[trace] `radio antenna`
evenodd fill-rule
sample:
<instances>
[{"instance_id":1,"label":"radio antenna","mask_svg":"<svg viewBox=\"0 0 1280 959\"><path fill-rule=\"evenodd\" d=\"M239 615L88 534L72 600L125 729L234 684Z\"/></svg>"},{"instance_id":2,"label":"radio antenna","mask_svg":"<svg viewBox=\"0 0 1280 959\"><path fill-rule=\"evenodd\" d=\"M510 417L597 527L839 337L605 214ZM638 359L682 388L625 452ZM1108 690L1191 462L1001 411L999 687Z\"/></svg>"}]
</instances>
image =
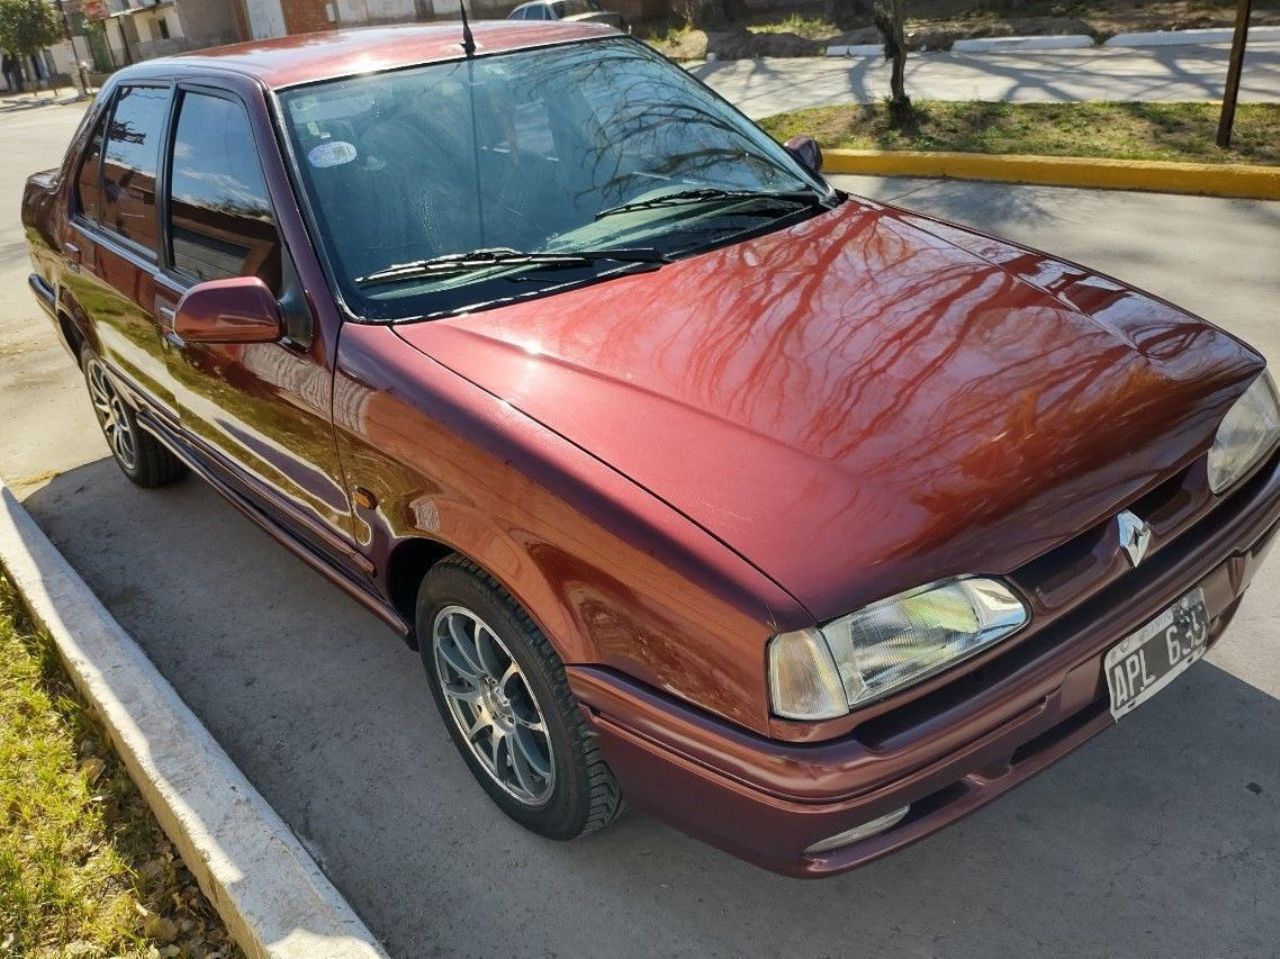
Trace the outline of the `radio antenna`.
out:
<instances>
[{"instance_id":1,"label":"radio antenna","mask_svg":"<svg viewBox=\"0 0 1280 959\"><path fill-rule=\"evenodd\" d=\"M476 45L469 24L467 16L465 0L460 0L459 4L462 23L462 48L466 56L469 58L473 56L476 49Z\"/></svg>"}]
</instances>

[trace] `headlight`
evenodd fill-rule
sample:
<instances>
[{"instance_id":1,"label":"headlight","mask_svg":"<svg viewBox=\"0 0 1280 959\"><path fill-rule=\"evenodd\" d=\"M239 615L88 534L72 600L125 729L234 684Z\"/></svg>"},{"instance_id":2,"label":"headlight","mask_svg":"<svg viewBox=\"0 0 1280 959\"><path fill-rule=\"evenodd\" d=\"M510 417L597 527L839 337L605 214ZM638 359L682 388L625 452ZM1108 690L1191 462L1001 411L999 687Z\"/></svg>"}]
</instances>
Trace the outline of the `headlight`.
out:
<instances>
[{"instance_id":1,"label":"headlight","mask_svg":"<svg viewBox=\"0 0 1280 959\"><path fill-rule=\"evenodd\" d=\"M995 579L968 577L922 587L882 600L823 626L781 634L771 639L768 654L771 706L776 715L790 719L819 720L844 715L851 708L924 679L1006 637L1026 623L1028 616L1025 606L1007 586Z\"/></svg>"},{"instance_id":2,"label":"headlight","mask_svg":"<svg viewBox=\"0 0 1280 959\"><path fill-rule=\"evenodd\" d=\"M1275 384L1268 373L1264 372L1252 384L1228 412L1220 424L1208 457L1209 486L1215 494L1220 494L1232 486L1250 470L1280 439L1280 403Z\"/></svg>"}]
</instances>

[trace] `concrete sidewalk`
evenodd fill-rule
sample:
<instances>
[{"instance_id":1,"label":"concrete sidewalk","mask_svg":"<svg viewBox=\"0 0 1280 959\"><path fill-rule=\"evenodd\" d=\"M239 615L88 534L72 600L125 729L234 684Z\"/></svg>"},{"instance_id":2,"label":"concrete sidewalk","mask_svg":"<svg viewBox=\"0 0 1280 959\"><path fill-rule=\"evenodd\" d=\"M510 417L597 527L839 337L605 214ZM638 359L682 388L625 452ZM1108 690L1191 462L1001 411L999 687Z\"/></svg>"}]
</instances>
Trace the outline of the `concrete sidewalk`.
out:
<instances>
[{"instance_id":1,"label":"concrete sidewalk","mask_svg":"<svg viewBox=\"0 0 1280 959\"><path fill-rule=\"evenodd\" d=\"M1146 49L1100 48L1071 50L964 53L912 53L907 60L907 91L915 99L1063 102L1087 100L1138 101L1220 100L1230 46L1220 44L1203 46L1174 46ZM805 58L720 61L693 66L690 71L753 118L805 107L875 101L889 94L889 69L882 57L838 58ZM1241 87L1241 102L1280 102L1280 43L1269 41L1249 46Z\"/></svg>"},{"instance_id":2,"label":"concrete sidewalk","mask_svg":"<svg viewBox=\"0 0 1280 959\"><path fill-rule=\"evenodd\" d=\"M18 93L6 92L0 94L0 115L30 110L48 106L71 106L87 104L88 100L75 88L69 88L64 86L56 93L46 90L41 90L34 93L30 91Z\"/></svg>"}]
</instances>

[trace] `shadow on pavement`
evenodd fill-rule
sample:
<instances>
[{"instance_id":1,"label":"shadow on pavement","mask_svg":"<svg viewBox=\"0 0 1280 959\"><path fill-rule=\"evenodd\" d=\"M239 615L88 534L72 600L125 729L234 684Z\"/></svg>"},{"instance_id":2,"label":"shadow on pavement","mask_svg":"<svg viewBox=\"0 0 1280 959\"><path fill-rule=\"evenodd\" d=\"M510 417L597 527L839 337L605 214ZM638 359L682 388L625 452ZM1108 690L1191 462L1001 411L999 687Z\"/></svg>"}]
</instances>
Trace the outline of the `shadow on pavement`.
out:
<instances>
[{"instance_id":1,"label":"shadow on pavement","mask_svg":"<svg viewBox=\"0 0 1280 959\"><path fill-rule=\"evenodd\" d=\"M159 492L134 489L107 459L59 476L27 499L27 508L302 840L395 956L467 955L992 955L1089 956L1263 956L1280 943L1280 735L1280 702L1204 662L1132 717L1001 801L901 854L852 874L816 883L782 879L747 866L634 813L597 837L567 845L540 840L504 819L473 784L432 708L417 657L394 636L193 478Z\"/></svg>"}]
</instances>

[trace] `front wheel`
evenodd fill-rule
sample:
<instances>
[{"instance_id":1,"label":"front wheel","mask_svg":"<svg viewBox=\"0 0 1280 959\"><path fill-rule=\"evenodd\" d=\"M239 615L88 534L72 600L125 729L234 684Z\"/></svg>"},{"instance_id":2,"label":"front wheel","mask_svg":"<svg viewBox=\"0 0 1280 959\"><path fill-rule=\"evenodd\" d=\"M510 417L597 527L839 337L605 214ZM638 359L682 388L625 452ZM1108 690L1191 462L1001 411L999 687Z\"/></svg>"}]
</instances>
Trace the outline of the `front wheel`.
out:
<instances>
[{"instance_id":1,"label":"front wheel","mask_svg":"<svg viewBox=\"0 0 1280 959\"><path fill-rule=\"evenodd\" d=\"M536 833L555 839L570 840L600 829L619 816L622 806L617 786L570 691L560 662L545 637L520 606L490 577L469 561L449 558L433 568L421 584L417 605L417 639L434 698L454 743L482 788L507 815Z\"/></svg>"}]
</instances>

